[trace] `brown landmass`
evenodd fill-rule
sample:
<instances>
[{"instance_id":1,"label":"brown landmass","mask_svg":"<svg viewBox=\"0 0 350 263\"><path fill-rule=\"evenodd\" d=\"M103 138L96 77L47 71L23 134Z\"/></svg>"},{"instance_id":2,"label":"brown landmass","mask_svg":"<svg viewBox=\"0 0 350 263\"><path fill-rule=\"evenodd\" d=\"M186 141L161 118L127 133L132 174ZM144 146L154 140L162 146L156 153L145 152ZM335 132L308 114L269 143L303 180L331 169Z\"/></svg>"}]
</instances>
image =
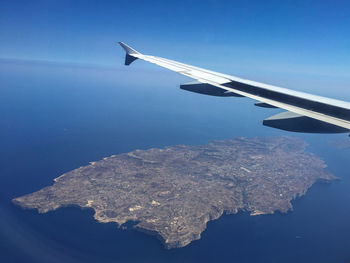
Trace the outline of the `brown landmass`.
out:
<instances>
[{"instance_id":1,"label":"brown landmass","mask_svg":"<svg viewBox=\"0 0 350 263\"><path fill-rule=\"evenodd\" d=\"M336 178L326 170L326 164L315 155L304 151L306 144L302 140L286 137L276 138L238 138L222 141L214 141L206 145L192 146L180 145L167 147L163 149L138 150L128 153L112 156L66 173L55 179L54 184L31 194L13 199L14 203L28 209L36 209L42 214L62 207L75 205L84 208L90 208L95 211L94 218L101 222L115 222L120 226L129 221L138 222L135 226L138 230L157 235L163 242L167 248L182 247L194 240L200 239L201 233L205 230L207 221L219 218L223 213L234 214L241 210L248 211L253 215L271 214L278 210L283 213L292 210L291 200L306 193L307 189L319 179L329 181Z\"/></svg>"}]
</instances>

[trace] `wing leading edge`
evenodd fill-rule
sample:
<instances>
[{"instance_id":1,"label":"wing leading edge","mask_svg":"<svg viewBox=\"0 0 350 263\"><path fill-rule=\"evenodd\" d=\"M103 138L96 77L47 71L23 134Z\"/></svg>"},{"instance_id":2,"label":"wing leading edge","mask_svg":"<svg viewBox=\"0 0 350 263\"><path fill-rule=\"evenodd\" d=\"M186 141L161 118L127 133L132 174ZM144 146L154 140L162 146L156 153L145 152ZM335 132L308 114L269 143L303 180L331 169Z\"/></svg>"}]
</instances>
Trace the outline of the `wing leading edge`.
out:
<instances>
[{"instance_id":1,"label":"wing leading edge","mask_svg":"<svg viewBox=\"0 0 350 263\"><path fill-rule=\"evenodd\" d=\"M137 59L141 59L184 75L196 80L196 82L187 83L180 86L181 89L203 94L217 96L225 96L247 97L257 101L256 106L272 108L280 108L287 111L275 115L264 120L263 124L271 127L289 131L299 132L322 133L345 133L350 132L350 103L343 101L328 98L265 84L236 77L204 69L159 57L142 54L133 49L122 42L118 42L126 52L125 65L129 65Z\"/></svg>"}]
</instances>

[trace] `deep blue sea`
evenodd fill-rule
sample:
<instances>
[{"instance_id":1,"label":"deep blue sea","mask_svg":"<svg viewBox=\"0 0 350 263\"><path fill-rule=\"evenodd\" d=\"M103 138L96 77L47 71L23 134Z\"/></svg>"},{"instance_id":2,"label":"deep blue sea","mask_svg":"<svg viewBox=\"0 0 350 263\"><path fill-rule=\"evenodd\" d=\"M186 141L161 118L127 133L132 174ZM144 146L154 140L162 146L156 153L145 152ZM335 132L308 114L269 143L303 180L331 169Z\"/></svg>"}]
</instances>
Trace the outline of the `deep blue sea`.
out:
<instances>
[{"instance_id":1,"label":"deep blue sea","mask_svg":"<svg viewBox=\"0 0 350 263\"><path fill-rule=\"evenodd\" d=\"M161 70L117 68L106 68L93 66L2 60L0 67L0 262L221 262L257 262L262 263L313 262L350 263L350 149L339 150L329 145L332 140L350 139L347 135L310 135L289 133L262 126L261 121L279 110L254 108L252 100L238 98L218 98L190 93L179 89L179 84L189 79ZM328 164L328 169L341 179L330 184L316 183L305 196L294 201L294 211L288 213L251 217L248 213L242 212L236 215L226 215L217 220L209 222L200 240L193 242L185 248L166 250L156 238L132 229L122 230L114 224L104 224L94 221L92 210L82 210L78 208L66 208L44 214L22 209L12 204L11 199L40 189L53 183L53 179L66 172L107 156L135 150L179 144L203 144L215 139L228 139L238 136L287 136L300 137L309 143L307 150L316 153Z\"/></svg>"}]
</instances>

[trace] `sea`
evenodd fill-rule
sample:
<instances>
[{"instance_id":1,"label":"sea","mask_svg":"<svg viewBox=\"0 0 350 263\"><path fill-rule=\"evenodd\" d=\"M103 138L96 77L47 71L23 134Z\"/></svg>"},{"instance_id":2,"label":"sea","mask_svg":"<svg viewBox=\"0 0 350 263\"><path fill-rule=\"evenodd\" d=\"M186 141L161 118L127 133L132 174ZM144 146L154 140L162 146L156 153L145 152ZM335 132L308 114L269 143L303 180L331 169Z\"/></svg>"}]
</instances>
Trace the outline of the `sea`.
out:
<instances>
[{"instance_id":1,"label":"sea","mask_svg":"<svg viewBox=\"0 0 350 263\"><path fill-rule=\"evenodd\" d=\"M235 262L239 263L256 262L263 263L314 262L321 263L350 262L350 149L341 149L332 143L350 140L347 134L329 135L291 133L262 126L262 120L281 111L277 109L264 109L255 107L252 100L241 98L220 98L191 93L179 89L179 84L191 80L165 70L153 68L91 65L40 61L10 60L1 59L0 65L0 262L66 262ZM301 138L308 143L307 151L314 153L326 162L329 171L340 179L331 183L318 182L309 189L306 195L293 201L294 210L285 214L277 213L272 215L250 216L248 212L242 211L234 215L225 215L217 220L209 222L200 239L183 248L167 250L156 237L136 231L132 227L133 223L126 224L126 229L119 228L113 223L99 223L93 219L93 211L72 207L64 208L44 214L31 210L24 210L11 203L12 198L36 191L53 183L53 179L66 172L107 156L135 150L181 144L194 145L207 143L212 140L233 138L238 136L251 137L262 137L290 136ZM349 94L342 99L350 100ZM333 96L331 89L327 95Z\"/></svg>"}]
</instances>

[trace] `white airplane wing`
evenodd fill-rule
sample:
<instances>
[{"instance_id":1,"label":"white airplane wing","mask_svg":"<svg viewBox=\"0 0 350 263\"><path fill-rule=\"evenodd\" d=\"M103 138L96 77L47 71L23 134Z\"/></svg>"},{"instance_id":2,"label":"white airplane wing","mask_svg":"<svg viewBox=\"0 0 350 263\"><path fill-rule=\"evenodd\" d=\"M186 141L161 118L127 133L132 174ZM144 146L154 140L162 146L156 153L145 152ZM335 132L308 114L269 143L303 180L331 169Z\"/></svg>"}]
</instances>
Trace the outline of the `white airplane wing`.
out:
<instances>
[{"instance_id":1,"label":"white airplane wing","mask_svg":"<svg viewBox=\"0 0 350 263\"><path fill-rule=\"evenodd\" d=\"M186 90L202 94L227 97L228 96L243 97L247 97L257 101L256 106L272 108L280 108L286 111L268 118L263 121L264 125L284 130L298 132L323 133L345 133L350 132L350 103L343 101L328 98L265 84L240 78L233 76L219 73L167 59L159 57L142 54L133 49L122 42L118 42L126 52L125 65L129 65L137 59L144 60L195 79L196 81L181 85L180 88Z\"/></svg>"}]
</instances>

